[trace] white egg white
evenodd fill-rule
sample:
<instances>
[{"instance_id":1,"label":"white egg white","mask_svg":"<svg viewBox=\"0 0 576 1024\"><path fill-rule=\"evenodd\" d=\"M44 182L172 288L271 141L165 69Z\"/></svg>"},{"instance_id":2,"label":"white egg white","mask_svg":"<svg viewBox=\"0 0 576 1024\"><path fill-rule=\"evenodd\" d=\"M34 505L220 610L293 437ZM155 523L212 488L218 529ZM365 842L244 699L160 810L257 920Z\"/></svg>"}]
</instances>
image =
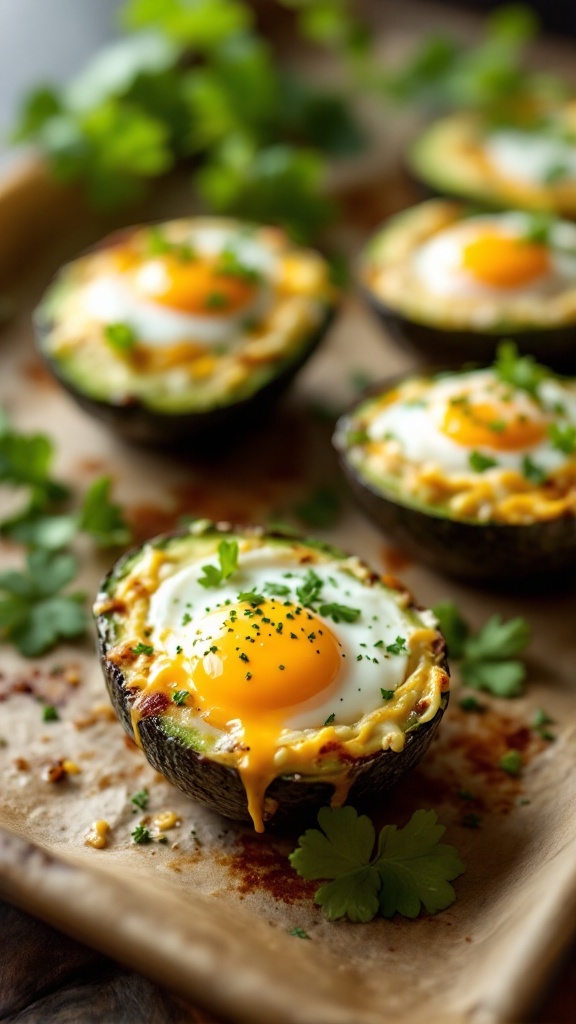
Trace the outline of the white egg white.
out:
<instances>
[{"instance_id":1,"label":"white egg white","mask_svg":"<svg viewBox=\"0 0 576 1024\"><path fill-rule=\"evenodd\" d=\"M495 392L491 390L496 380L490 369L452 376L433 382L420 403L399 399L384 407L372 420L367 429L369 437L376 442L390 437L398 444L405 459L417 465L428 464L440 469L448 476L477 477L469 462L471 451L476 450L497 460L498 466L483 472L496 477L502 469L512 469L521 472L524 459L528 455L537 466L548 474L557 470L567 462L567 455L552 446L547 437L538 443L511 452L487 447L474 448L457 442L442 431L441 426L451 398L463 395L469 396L470 401L489 404L494 401ZM556 380L548 379L539 386L539 396L545 410L562 406L562 415L554 417L557 422L576 425L576 396ZM544 415L526 393L514 392L514 408L530 418L539 418Z\"/></svg>"},{"instance_id":2,"label":"white egg white","mask_svg":"<svg viewBox=\"0 0 576 1024\"><path fill-rule=\"evenodd\" d=\"M382 587L365 584L342 568L340 561L314 563L313 570L322 580L320 603L337 603L361 610L356 622L336 622L315 612L316 617L333 633L341 645L340 669L333 683L327 691L289 710L284 725L291 730L322 727L328 717L335 713L335 724L352 724L382 704L381 689L394 690L406 679L407 655L387 653L386 646L394 644L399 635L407 641L418 627ZM275 600L299 603L296 591L304 582L309 566L300 563L290 548L265 546L240 553L239 571L216 588L207 589L198 582L204 564L218 565L217 555L188 565L161 582L151 599L148 620L155 650L165 650L170 657L175 657L177 645L188 657L194 653L193 644L198 635L205 635L207 615L216 608L237 606L239 592L250 591L266 594L266 583L290 587L290 593Z\"/></svg>"},{"instance_id":3,"label":"white egg white","mask_svg":"<svg viewBox=\"0 0 576 1024\"><path fill-rule=\"evenodd\" d=\"M563 222L552 232L550 251L550 269L539 277L515 288L511 287L500 288L481 281L462 265L463 249L487 231L496 231L514 238L526 238L530 229L530 217L520 212L507 212L502 214L494 214L471 217L456 223L438 232L416 249L412 257L412 265L420 284L429 292L440 297L476 297L481 298L519 295L524 294L550 296L562 291L569 285L576 286L576 226Z\"/></svg>"},{"instance_id":4,"label":"white egg white","mask_svg":"<svg viewBox=\"0 0 576 1024\"><path fill-rule=\"evenodd\" d=\"M493 167L503 176L521 184L541 186L547 184L550 179L556 178L572 182L576 180L576 151L573 145L563 137L509 129L489 133L484 143L483 150Z\"/></svg>"},{"instance_id":5,"label":"white egg white","mask_svg":"<svg viewBox=\"0 0 576 1024\"><path fill-rule=\"evenodd\" d=\"M242 340L245 322L261 319L270 307L273 299L274 285L277 274L277 261L275 255L258 241L257 237L236 227L199 222L191 228L186 236L179 235L178 242L188 243L200 257L214 257L228 247L232 248L246 267L257 271L261 277L252 303L240 312L230 314L223 311L218 314L212 312L205 317L184 312L143 298L120 272L112 270L107 274L101 274L86 285L81 300L83 308L89 317L102 324L123 323L131 327L141 342L151 348L164 348L183 342L197 342L208 347L218 345L232 345ZM142 277L153 275L160 269L152 261L140 271Z\"/></svg>"}]
</instances>

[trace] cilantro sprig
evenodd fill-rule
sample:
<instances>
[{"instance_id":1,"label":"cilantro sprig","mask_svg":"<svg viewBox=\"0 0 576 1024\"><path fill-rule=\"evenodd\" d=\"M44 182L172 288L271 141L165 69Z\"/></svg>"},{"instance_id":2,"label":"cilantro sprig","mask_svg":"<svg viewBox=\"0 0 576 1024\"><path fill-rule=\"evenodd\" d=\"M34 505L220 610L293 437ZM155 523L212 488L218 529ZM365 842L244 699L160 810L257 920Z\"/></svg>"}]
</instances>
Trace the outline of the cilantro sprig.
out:
<instances>
[{"instance_id":1,"label":"cilantro sprig","mask_svg":"<svg viewBox=\"0 0 576 1024\"><path fill-rule=\"evenodd\" d=\"M234 540L222 540L218 546L217 552L218 556L219 566L209 564L202 566L203 576L199 577L198 582L205 588L217 587L234 573L238 567L239 549L238 542Z\"/></svg>"},{"instance_id":2,"label":"cilantro sprig","mask_svg":"<svg viewBox=\"0 0 576 1024\"><path fill-rule=\"evenodd\" d=\"M404 828L388 825L380 831L375 853L376 832L368 816L358 814L352 806L340 808L321 808L318 817L319 829L309 829L300 837L298 846L290 856L290 863L300 876L307 879L327 879L315 893L315 902L320 905L329 921L345 917L354 922L368 922L378 915L389 918L397 913L409 918L416 918L423 909L431 915L451 905L456 897L451 881L463 874L464 867L455 849L439 841L445 832L434 811L417 810Z\"/></svg>"},{"instance_id":3,"label":"cilantro sprig","mask_svg":"<svg viewBox=\"0 0 576 1024\"><path fill-rule=\"evenodd\" d=\"M76 638L86 632L87 620L82 604L85 595L76 592L67 594L60 593L75 577L77 570L76 560L71 554L54 553L39 549L28 552L25 571L7 570L0 573L0 636L12 642L21 653L28 657L38 656L54 647L59 640Z\"/></svg>"},{"instance_id":4,"label":"cilantro sprig","mask_svg":"<svg viewBox=\"0 0 576 1024\"><path fill-rule=\"evenodd\" d=\"M449 657L459 661L459 671L463 683L474 689L487 691L496 696L507 698L517 697L522 693L526 670L525 665L515 657L524 650L530 639L530 627L524 618L518 617L505 621L497 614L492 615L480 630L474 633L453 602L445 601L436 605L433 610L439 621L440 628L446 638Z\"/></svg>"}]
</instances>

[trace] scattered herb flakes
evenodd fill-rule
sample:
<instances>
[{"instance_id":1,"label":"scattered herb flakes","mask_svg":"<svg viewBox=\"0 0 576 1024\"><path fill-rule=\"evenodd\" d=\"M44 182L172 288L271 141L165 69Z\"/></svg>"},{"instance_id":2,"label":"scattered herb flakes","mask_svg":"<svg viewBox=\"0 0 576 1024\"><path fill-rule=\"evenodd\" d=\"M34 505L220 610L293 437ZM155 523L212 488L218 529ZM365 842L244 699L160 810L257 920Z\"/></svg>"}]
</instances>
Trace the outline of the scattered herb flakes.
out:
<instances>
[{"instance_id":1,"label":"scattered herb flakes","mask_svg":"<svg viewBox=\"0 0 576 1024\"><path fill-rule=\"evenodd\" d=\"M485 705L481 704L474 696L463 696L459 702L459 707L464 711L468 713L476 712L480 713L485 711Z\"/></svg>"},{"instance_id":2,"label":"scattered herb flakes","mask_svg":"<svg viewBox=\"0 0 576 1024\"><path fill-rule=\"evenodd\" d=\"M481 473L498 466L498 461L492 457L484 454L478 451L472 451L469 456L468 462L470 467L474 472Z\"/></svg>"},{"instance_id":3,"label":"scattered herb flakes","mask_svg":"<svg viewBox=\"0 0 576 1024\"><path fill-rule=\"evenodd\" d=\"M544 709L537 709L532 720L532 729L543 739L549 742L555 741L556 737L546 726L553 724L553 720Z\"/></svg>"},{"instance_id":4,"label":"scattered herb flakes","mask_svg":"<svg viewBox=\"0 0 576 1024\"><path fill-rule=\"evenodd\" d=\"M228 541L223 539L218 546L217 552L218 554L219 566L207 565L203 566L202 569L204 576L199 577L198 582L206 588L215 587L231 576L238 569L239 548L237 540Z\"/></svg>"},{"instance_id":5,"label":"scattered herb flakes","mask_svg":"<svg viewBox=\"0 0 576 1024\"><path fill-rule=\"evenodd\" d=\"M134 805L134 809L133 813L136 813L136 808L137 808L143 811L147 809L149 798L149 793L147 789L143 789L136 792L130 797L130 802Z\"/></svg>"},{"instance_id":6,"label":"scattered herb flakes","mask_svg":"<svg viewBox=\"0 0 576 1024\"><path fill-rule=\"evenodd\" d=\"M395 694L395 690L388 690L381 688L380 690L383 701L389 701L393 698Z\"/></svg>"},{"instance_id":7,"label":"scattered herb flakes","mask_svg":"<svg viewBox=\"0 0 576 1024\"><path fill-rule=\"evenodd\" d=\"M58 710L55 706L51 705L44 705L42 712L42 721L47 722L58 721L60 717Z\"/></svg>"},{"instance_id":8,"label":"scattered herb flakes","mask_svg":"<svg viewBox=\"0 0 576 1024\"><path fill-rule=\"evenodd\" d=\"M142 825L138 825L132 830L131 835L134 843L144 845L153 842L153 837L149 829Z\"/></svg>"},{"instance_id":9,"label":"scattered herb flakes","mask_svg":"<svg viewBox=\"0 0 576 1024\"><path fill-rule=\"evenodd\" d=\"M410 918L416 918L423 907L431 915L454 903L455 893L450 881L462 874L464 867L454 848L439 842L446 829L439 824L435 811L417 810L404 828L386 825L379 833L377 851L373 854L376 836L373 824L367 816L359 815L352 806L339 808L322 807L317 818L321 829L310 829L300 837L298 846L289 859L297 874L307 879L331 879L319 887L314 898L330 921L345 917L354 922L369 922L379 913L386 918L398 913Z\"/></svg>"},{"instance_id":10,"label":"scattered herb flakes","mask_svg":"<svg viewBox=\"0 0 576 1024\"><path fill-rule=\"evenodd\" d=\"M290 593L290 587L286 585L270 582L264 584L263 588L269 595L274 596L288 596Z\"/></svg>"},{"instance_id":11,"label":"scattered herb flakes","mask_svg":"<svg viewBox=\"0 0 576 1024\"><path fill-rule=\"evenodd\" d=\"M406 646L406 639L398 635L394 643L386 646L386 651L393 655L401 655L409 653Z\"/></svg>"},{"instance_id":12,"label":"scattered herb flakes","mask_svg":"<svg viewBox=\"0 0 576 1024\"><path fill-rule=\"evenodd\" d=\"M554 423L549 425L548 431L549 437L553 447L566 454L573 454L576 450L576 426L569 424L561 425Z\"/></svg>"},{"instance_id":13,"label":"scattered herb flakes","mask_svg":"<svg viewBox=\"0 0 576 1024\"><path fill-rule=\"evenodd\" d=\"M510 749L499 759L499 766L503 771L512 776L518 776L522 770L523 762L521 752L515 749Z\"/></svg>"},{"instance_id":14,"label":"scattered herb flakes","mask_svg":"<svg viewBox=\"0 0 576 1024\"><path fill-rule=\"evenodd\" d=\"M128 324L119 322L104 325L104 337L107 344L115 351L120 354L126 354L131 352L135 347L137 340L137 336L135 330Z\"/></svg>"},{"instance_id":15,"label":"scattered herb flakes","mask_svg":"<svg viewBox=\"0 0 576 1024\"><path fill-rule=\"evenodd\" d=\"M295 927L290 930L289 934L292 936L300 938L301 939L308 940L311 938L308 934L303 928L299 927Z\"/></svg>"},{"instance_id":16,"label":"scattered herb flakes","mask_svg":"<svg viewBox=\"0 0 576 1024\"><path fill-rule=\"evenodd\" d=\"M189 691L185 690L176 690L172 695L172 700L176 705L181 706L185 705L187 701L189 695Z\"/></svg>"},{"instance_id":17,"label":"scattered herb flakes","mask_svg":"<svg viewBox=\"0 0 576 1024\"><path fill-rule=\"evenodd\" d=\"M319 609L321 615L332 618L335 623L346 622L351 623L357 621L361 614L361 610L337 603L330 603L326 604L322 604Z\"/></svg>"},{"instance_id":18,"label":"scattered herb flakes","mask_svg":"<svg viewBox=\"0 0 576 1024\"><path fill-rule=\"evenodd\" d=\"M132 653L137 656L142 655L151 656L154 652L154 647L146 644L142 642L138 642L138 643L135 647L131 648Z\"/></svg>"},{"instance_id":19,"label":"scattered herb flakes","mask_svg":"<svg viewBox=\"0 0 576 1024\"><path fill-rule=\"evenodd\" d=\"M342 504L339 494L329 487L320 487L315 490L304 500L297 505L294 510L295 515L305 524L315 529L328 529L335 526L340 515Z\"/></svg>"},{"instance_id":20,"label":"scattered herb flakes","mask_svg":"<svg viewBox=\"0 0 576 1024\"><path fill-rule=\"evenodd\" d=\"M471 829L478 829L480 826L482 821L481 816L474 812L466 812L462 817L460 823L462 826Z\"/></svg>"},{"instance_id":21,"label":"scattered herb flakes","mask_svg":"<svg viewBox=\"0 0 576 1024\"><path fill-rule=\"evenodd\" d=\"M524 664L513 656L523 651L530 639L530 629L525 619L518 617L505 621L497 614L490 617L481 629L472 634L468 625L452 602L442 602L433 608L447 642L449 656L460 660L459 668L462 682L473 689L485 690L499 697L510 698L518 696L522 693L526 670Z\"/></svg>"},{"instance_id":22,"label":"scattered herb flakes","mask_svg":"<svg viewBox=\"0 0 576 1024\"><path fill-rule=\"evenodd\" d=\"M305 575L303 583L297 588L296 592L299 600L306 607L313 607L314 603L318 601L323 586L323 582L313 569L309 569Z\"/></svg>"},{"instance_id":23,"label":"scattered herb flakes","mask_svg":"<svg viewBox=\"0 0 576 1024\"><path fill-rule=\"evenodd\" d=\"M328 726L332 724L334 722L335 718L335 713L331 713L325 721L323 726Z\"/></svg>"}]
</instances>

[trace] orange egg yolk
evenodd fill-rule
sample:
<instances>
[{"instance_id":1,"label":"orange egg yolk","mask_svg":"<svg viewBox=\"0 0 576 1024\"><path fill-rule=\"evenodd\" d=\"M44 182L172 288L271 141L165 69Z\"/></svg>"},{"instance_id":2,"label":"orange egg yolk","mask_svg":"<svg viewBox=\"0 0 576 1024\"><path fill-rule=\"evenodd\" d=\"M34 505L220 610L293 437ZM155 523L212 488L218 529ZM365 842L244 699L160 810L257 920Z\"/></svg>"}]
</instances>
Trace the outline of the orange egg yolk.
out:
<instances>
[{"instance_id":1,"label":"orange egg yolk","mask_svg":"<svg viewBox=\"0 0 576 1024\"><path fill-rule=\"evenodd\" d=\"M274 760L280 735L290 717L304 706L320 706L329 694L341 667L341 645L327 625L306 608L270 599L257 606L244 602L207 614L185 655L190 658L188 673L182 660L163 669L155 685L170 681L178 688L184 683L191 691L191 699L211 725L225 731L231 722L240 723L244 751L239 770L248 796L248 808L257 831L263 831L263 803L265 790L278 773Z\"/></svg>"},{"instance_id":2,"label":"orange egg yolk","mask_svg":"<svg viewBox=\"0 0 576 1024\"><path fill-rule=\"evenodd\" d=\"M462 266L475 280L490 286L504 289L515 288L529 283L547 273L550 268L549 252L546 247L520 238L504 235L493 230L479 235L464 246L462 252Z\"/></svg>"},{"instance_id":3,"label":"orange egg yolk","mask_svg":"<svg viewBox=\"0 0 576 1024\"><path fill-rule=\"evenodd\" d=\"M502 451L522 450L534 446L543 440L546 432L546 426L541 420L531 418L524 413L515 410L504 403L491 402L474 403L465 397L459 401L450 403L447 407L441 426L442 431L455 442L465 447L474 448L484 447Z\"/></svg>"},{"instance_id":4,"label":"orange egg yolk","mask_svg":"<svg viewBox=\"0 0 576 1024\"><path fill-rule=\"evenodd\" d=\"M166 253L145 260L132 266L128 271L133 289L144 299L182 312L204 316L224 316L245 310L254 300L257 286L255 280L248 275L225 273L218 269L218 259L193 258L186 261L172 253Z\"/></svg>"}]
</instances>

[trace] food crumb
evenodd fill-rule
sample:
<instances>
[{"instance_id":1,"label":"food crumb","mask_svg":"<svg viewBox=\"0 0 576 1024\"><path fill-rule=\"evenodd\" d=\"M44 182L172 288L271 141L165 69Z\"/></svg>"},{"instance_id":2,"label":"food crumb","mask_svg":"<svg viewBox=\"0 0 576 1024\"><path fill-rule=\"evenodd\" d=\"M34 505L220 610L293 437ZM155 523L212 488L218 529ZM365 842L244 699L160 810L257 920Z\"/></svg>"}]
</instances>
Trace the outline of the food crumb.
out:
<instances>
[{"instance_id":1,"label":"food crumb","mask_svg":"<svg viewBox=\"0 0 576 1024\"><path fill-rule=\"evenodd\" d=\"M95 820L85 836L85 844L97 849L103 849L107 844L107 835L110 829L109 823L104 820Z\"/></svg>"},{"instance_id":2,"label":"food crumb","mask_svg":"<svg viewBox=\"0 0 576 1024\"><path fill-rule=\"evenodd\" d=\"M178 815L173 811L165 811L157 814L153 819L153 823L158 831L163 832L169 830L179 823Z\"/></svg>"}]
</instances>

